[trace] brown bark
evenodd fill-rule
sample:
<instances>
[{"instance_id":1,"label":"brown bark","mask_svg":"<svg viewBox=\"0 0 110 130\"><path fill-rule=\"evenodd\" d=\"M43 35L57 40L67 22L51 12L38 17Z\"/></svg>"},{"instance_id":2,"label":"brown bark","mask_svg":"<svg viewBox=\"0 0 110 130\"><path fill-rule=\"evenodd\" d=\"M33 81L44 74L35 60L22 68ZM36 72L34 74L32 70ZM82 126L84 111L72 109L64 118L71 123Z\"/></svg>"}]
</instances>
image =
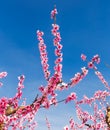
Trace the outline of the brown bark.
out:
<instances>
[{"instance_id":1,"label":"brown bark","mask_svg":"<svg viewBox=\"0 0 110 130\"><path fill-rule=\"evenodd\" d=\"M13 108L12 106L8 106L5 112L5 115L8 116L12 115L12 114L16 113L17 110L24 109L25 107L26 106L21 106L17 108ZM0 130L3 130L5 125L5 123L3 122L1 123L0 124Z\"/></svg>"}]
</instances>

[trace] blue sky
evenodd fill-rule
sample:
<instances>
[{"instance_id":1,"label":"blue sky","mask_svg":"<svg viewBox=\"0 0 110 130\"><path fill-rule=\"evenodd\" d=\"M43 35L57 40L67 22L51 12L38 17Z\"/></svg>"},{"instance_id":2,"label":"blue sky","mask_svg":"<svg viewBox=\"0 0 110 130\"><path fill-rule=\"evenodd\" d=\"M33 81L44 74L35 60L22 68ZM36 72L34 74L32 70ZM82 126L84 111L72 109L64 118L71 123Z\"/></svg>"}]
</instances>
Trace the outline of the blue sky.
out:
<instances>
[{"instance_id":1,"label":"blue sky","mask_svg":"<svg viewBox=\"0 0 110 130\"><path fill-rule=\"evenodd\" d=\"M23 97L27 97L27 103L31 103L38 92L38 87L42 84L46 84L44 79L40 62L38 46L38 42L36 36L36 30L39 29L45 32L45 36L44 37L47 48L49 59L50 68L53 73L54 59L55 61L54 53L54 49L52 41L51 31L51 25L53 21L50 18L50 12L56 3L59 14L58 14L57 18L57 22L60 26L60 30L62 38L63 50L64 59L63 62L63 78L65 82L69 82L69 79L74 76L75 72L80 72L80 68L87 65L81 61L80 56L83 53L87 55L88 59L92 58L92 55L99 54L101 58L101 62L98 66L100 71L104 74L106 79L109 81L110 73L110 69L105 66L105 62L106 63L110 64L110 8L110 1L108 0L105 1L101 0L53 0L38 0L9 0L11 1L6 0L2 1L0 1L0 53L1 51L0 60L0 71L8 71L8 77L2 80L4 84L0 91L0 97L6 96L7 97L11 97L15 94L18 81L17 80L17 76L23 74L26 76L24 93ZM74 115L74 107L70 104L66 105L60 104L57 108L52 108L48 111L42 112L40 109L38 116L36 116L39 124L39 130L44 130L45 126L45 120L44 118L46 114L47 116L54 125L52 130L60 130L67 123L67 119L69 119L70 115ZM80 83L76 87L71 89L68 91L64 91L63 94L60 94L59 99L61 99L69 94L69 93L74 91L78 93L79 99L84 95L91 96L97 89L105 89L98 79L94 74L94 71L90 70L89 75ZM63 110L60 113L59 110Z\"/></svg>"}]
</instances>

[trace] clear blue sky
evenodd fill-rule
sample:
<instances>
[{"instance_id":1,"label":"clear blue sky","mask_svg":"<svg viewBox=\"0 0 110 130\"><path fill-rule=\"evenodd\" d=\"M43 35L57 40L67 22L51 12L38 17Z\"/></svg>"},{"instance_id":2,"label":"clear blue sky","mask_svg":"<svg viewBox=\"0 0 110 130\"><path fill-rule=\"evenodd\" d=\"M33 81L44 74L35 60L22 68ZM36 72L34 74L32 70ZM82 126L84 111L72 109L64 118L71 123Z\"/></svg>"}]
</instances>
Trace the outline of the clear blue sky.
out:
<instances>
[{"instance_id":1,"label":"clear blue sky","mask_svg":"<svg viewBox=\"0 0 110 130\"><path fill-rule=\"evenodd\" d=\"M57 18L57 23L61 26L60 30L62 38L63 50L64 57L63 64L63 78L65 82L69 82L69 79L74 76L75 72L80 72L80 68L87 65L83 63L80 58L81 53L86 54L89 60L94 54L99 54L101 58L101 62L98 66L100 71L104 74L106 79L109 81L110 79L110 69L105 66L105 62L106 63L110 64L110 8L110 0L68 0L33 0L9 0L1 0L0 3L0 53L1 51L0 60L0 71L8 71L8 78L1 80L4 82L4 86L0 90L0 97L4 96L9 97L14 96L16 91L17 83L17 76L23 74L26 76L24 93L23 97L27 97L27 103L31 103L34 98L38 92L38 87L42 84L46 84L44 79L40 62L38 46L38 42L36 36L36 30L41 29L45 34L44 38L47 45L50 67L50 68L53 73L54 59L54 48L52 43L51 28L52 21L50 18L50 12L56 3L59 14L58 14ZM39 130L46 130L44 116L47 115L52 123L53 125L52 130L61 130L63 126L67 124L67 119L69 119L70 115L74 116L74 111L73 106L69 104L67 105L59 104L58 108L53 108L48 111L43 112L40 110L40 114L36 117L40 126ZM97 77L94 75L94 71L91 70L88 76L79 84L76 87L64 92L63 94L60 94L59 99L61 99L69 94L69 93L74 91L78 93L79 99L85 94L90 97L96 90L105 88L101 84ZM58 111L63 109L64 110L60 112Z\"/></svg>"}]
</instances>

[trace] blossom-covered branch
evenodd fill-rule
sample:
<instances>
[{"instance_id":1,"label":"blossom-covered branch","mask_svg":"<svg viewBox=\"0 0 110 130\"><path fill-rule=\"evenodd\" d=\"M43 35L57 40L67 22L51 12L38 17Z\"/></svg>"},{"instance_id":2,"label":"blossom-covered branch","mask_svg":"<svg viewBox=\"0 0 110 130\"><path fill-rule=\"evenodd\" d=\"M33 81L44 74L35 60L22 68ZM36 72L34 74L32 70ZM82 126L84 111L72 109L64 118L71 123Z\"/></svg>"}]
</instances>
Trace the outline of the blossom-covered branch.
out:
<instances>
[{"instance_id":1,"label":"blossom-covered branch","mask_svg":"<svg viewBox=\"0 0 110 130\"><path fill-rule=\"evenodd\" d=\"M69 130L69 128L72 130L77 130L82 129L89 130L93 129L94 130L104 129L107 130L110 126L110 122L109 109L107 106L107 113L105 116L106 110L106 105L104 106L107 97L110 97L110 91L109 93L110 88L107 82L104 78L104 77L101 73L97 68L95 64L99 64L101 58L97 55L93 56L93 57L88 63L87 58L88 57L83 54L82 53L81 57L83 61L87 61L87 63L86 67L81 68L82 72L79 72L74 75L71 79L69 83L65 83L63 80L62 69L63 65L62 64L63 57L61 41L61 36L59 30L59 26L56 22L57 8L56 10L56 6L51 12L51 17L54 21L51 32L54 37L53 39L53 43L55 47L55 55L56 57L55 62L54 71L53 75L50 75L48 60L46 45L43 38L44 32L38 30L37 32L37 36L39 43L39 47L41 62L45 79L47 80L47 84L45 86L43 85L42 84L39 88L41 94L36 96L35 100L30 104L28 105L20 105L19 102L22 96L22 90L24 87L24 82L25 76L23 75L19 77L18 78L19 81L16 95L12 98L8 98L4 97L0 99L0 130L7 130L11 127L14 130L18 129L23 130L28 127L28 129L33 130L37 124L38 123L34 122L34 118L36 114L40 108L44 108L49 109L51 105L56 105L61 102L69 103L70 101L74 101L74 103L76 110L77 117L78 117L80 122L75 124L75 120L71 117L69 123L69 127L68 125L64 127L64 130ZM95 70L95 73L108 90L103 91L99 90L94 93L93 97L89 98L85 96L80 100L78 100L78 96L76 92L71 92L65 99L58 101L57 98L57 91L60 91L72 87L76 86L86 75L87 77L88 71L91 69ZM93 112L91 115L91 113L87 111L82 109L81 105L89 105L91 109L92 108L93 108ZM0 73L0 78L3 78L7 76L7 72L4 72ZM50 125L47 118L46 117L46 121L48 129L50 130ZM1 81L0 83L0 87L2 85ZM98 100L99 104L97 102Z\"/></svg>"}]
</instances>

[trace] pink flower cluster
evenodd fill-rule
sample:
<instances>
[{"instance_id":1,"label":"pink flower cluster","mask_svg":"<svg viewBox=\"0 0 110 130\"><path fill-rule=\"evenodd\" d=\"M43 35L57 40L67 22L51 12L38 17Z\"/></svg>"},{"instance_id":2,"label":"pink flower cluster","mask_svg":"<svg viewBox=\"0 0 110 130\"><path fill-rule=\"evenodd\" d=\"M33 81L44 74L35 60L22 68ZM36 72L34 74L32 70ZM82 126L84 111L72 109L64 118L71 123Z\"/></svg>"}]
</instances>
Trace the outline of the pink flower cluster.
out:
<instances>
[{"instance_id":1,"label":"pink flower cluster","mask_svg":"<svg viewBox=\"0 0 110 130\"><path fill-rule=\"evenodd\" d=\"M104 102L106 101L106 98L110 96L110 92L106 91L102 91L100 90L95 92L93 97L91 98L86 97L88 96L84 96L84 98L80 101L76 102L76 112L78 117L81 121L81 124L77 123L74 122L75 126L75 129L78 130L82 128L82 129L89 130L94 129L101 130L99 129L109 130L105 128L107 128L107 123L106 125L105 119L106 105L105 108L101 105L103 104L104 106ZM85 104L89 105L90 108L94 107L93 108L93 112L91 115L89 112L85 111L83 111L80 105L82 104L86 105ZM98 104L96 103L101 102L101 104ZM89 122L90 122L92 121L92 122L90 125ZM98 101L98 102L96 101L97 99Z\"/></svg>"},{"instance_id":2,"label":"pink flower cluster","mask_svg":"<svg viewBox=\"0 0 110 130\"><path fill-rule=\"evenodd\" d=\"M92 68L96 70L97 69L95 65L94 64L96 61L97 65L100 61L100 59L98 55L95 55L89 63L88 61L88 67L83 67L82 69L82 73L76 73L74 77L72 78L70 84L69 82L66 88L70 85L70 86L74 86L82 80L88 73L88 69ZM83 61L86 61L87 60L87 56L83 54L81 54L81 57Z\"/></svg>"},{"instance_id":3,"label":"pink flower cluster","mask_svg":"<svg viewBox=\"0 0 110 130\"><path fill-rule=\"evenodd\" d=\"M12 130L15 130L19 128L21 130L22 130L26 127L24 126L23 125L26 120L30 121L33 120L34 116L35 116L35 112L33 111L31 106L25 106L24 108L22 107L18 107L18 102L22 95L22 90L24 87L23 83L25 78L23 74L22 76L18 77L19 81L18 86L18 90L15 96L16 97L11 98L7 99L9 98L5 98L5 97L0 99L0 124L1 124L5 125L3 126L3 130L8 130L8 127L12 127ZM32 125L30 126L33 126L33 122ZM32 130L31 127L30 129ZM28 125L27 126L28 128Z\"/></svg>"},{"instance_id":4,"label":"pink flower cluster","mask_svg":"<svg viewBox=\"0 0 110 130\"><path fill-rule=\"evenodd\" d=\"M94 68L92 69L97 70L96 66L93 64L95 63L99 64L100 63L100 59L99 55L95 55L92 59L91 62L88 63L88 68Z\"/></svg>"},{"instance_id":5,"label":"pink flower cluster","mask_svg":"<svg viewBox=\"0 0 110 130\"><path fill-rule=\"evenodd\" d=\"M49 66L47 62L48 62L47 51L46 50L46 46L42 37L44 34L44 33L38 30L37 33L38 38L39 42L39 46L40 54L41 62L43 69L45 78L47 79L45 80L48 80L50 75L50 71L48 69Z\"/></svg>"},{"instance_id":6,"label":"pink flower cluster","mask_svg":"<svg viewBox=\"0 0 110 130\"><path fill-rule=\"evenodd\" d=\"M35 130L35 129L37 126L37 122L34 121L33 123L27 125L27 127L31 130Z\"/></svg>"},{"instance_id":7,"label":"pink flower cluster","mask_svg":"<svg viewBox=\"0 0 110 130\"><path fill-rule=\"evenodd\" d=\"M69 130L69 129L68 125L66 125L63 130Z\"/></svg>"},{"instance_id":8,"label":"pink flower cluster","mask_svg":"<svg viewBox=\"0 0 110 130\"><path fill-rule=\"evenodd\" d=\"M81 59L84 61L86 61L87 57L86 55L82 54L81 55Z\"/></svg>"},{"instance_id":9,"label":"pink flower cluster","mask_svg":"<svg viewBox=\"0 0 110 130\"><path fill-rule=\"evenodd\" d=\"M105 100L107 99L105 98L110 96L110 92L106 91L107 90L103 91L99 90L95 92L93 96L94 97L88 98L88 97L84 95L85 96L81 99L83 100L77 101L77 104L86 104L90 105L97 100Z\"/></svg>"},{"instance_id":10,"label":"pink flower cluster","mask_svg":"<svg viewBox=\"0 0 110 130\"><path fill-rule=\"evenodd\" d=\"M7 72L1 72L0 74L0 78L3 78L7 76Z\"/></svg>"},{"instance_id":11,"label":"pink flower cluster","mask_svg":"<svg viewBox=\"0 0 110 130\"><path fill-rule=\"evenodd\" d=\"M57 9L55 7L54 10L51 11L51 18L54 19L56 15L57 13L58 15Z\"/></svg>"},{"instance_id":12,"label":"pink flower cluster","mask_svg":"<svg viewBox=\"0 0 110 130\"><path fill-rule=\"evenodd\" d=\"M62 45L60 44L61 38L59 30L59 26L56 24L52 24L52 33L55 38L54 37L53 43L54 41L54 46L56 46L55 53L55 54L57 57L56 61L55 59L55 64L54 68L55 72L53 75L54 76L48 77L50 76L50 72L48 70L49 65L47 64L48 58L47 59L46 44L45 46L44 41L42 37L43 36L43 32L39 31L37 31L37 34L39 42L39 48L41 57L41 61L43 68L45 77L48 81L48 83L46 87L42 86L38 89L41 91L42 95L42 96L45 101L42 102L45 107L45 108L49 108L50 104L50 102L54 104L56 104L55 92L53 92L57 89L57 85L61 82L62 76L62 65L61 63L63 58L62 57L61 48L62 50ZM51 16L54 20L56 17L57 11L56 7L51 13ZM49 103L48 96L51 95L52 97Z\"/></svg>"},{"instance_id":13,"label":"pink flower cluster","mask_svg":"<svg viewBox=\"0 0 110 130\"><path fill-rule=\"evenodd\" d=\"M62 65L61 63L63 59L63 55L61 51L62 49L60 32L59 31L59 27L60 26L55 23L53 25L52 23L52 28L51 32L54 37L53 41L55 48L55 56L57 57L55 61L55 65L54 69L55 73L50 78L50 71L48 70L49 66L48 61L47 52L43 37L44 33L38 30L37 33L37 38L38 36L40 54L41 62L43 68L44 74L44 76L47 81L47 85L46 86L42 86L38 89L41 91L41 96L38 96L31 105L27 105L21 106L19 108L19 100L21 99L22 95L22 90L24 87L23 83L24 83L25 76L23 75L19 77L18 78L19 81L16 95L12 98L5 98L5 97L0 99L0 125L3 124L3 130L8 130L9 127L12 127L12 130L14 130L18 129L23 130L27 127L31 130L34 130L37 124L33 121L36 114L41 107L43 107L47 109L52 105L57 105L58 102L56 96L57 98L56 90L61 90L66 89L70 86L74 86L78 83L88 74L88 70L92 68L93 69L95 70L95 73L106 87L106 88L110 90L110 88L108 84L105 80L101 73L102 72L99 72L94 64L98 64L100 61L99 55L95 55L90 62L89 61L87 67L83 67L81 73L76 73L74 77L72 78L70 83L64 83L62 80ZM74 92L69 95L66 99L65 99L61 101L65 101L65 103L67 103L73 100L75 104L76 109L76 113L80 121L79 123L75 123L75 122L71 117L69 123L69 127L67 124L64 128L64 130L70 130L68 129L75 130L83 129L86 130L94 130L92 129L98 130L103 129L107 130L107 125L105 121L105 111L106 109L103 104L106 100L106 98L110 96L110 92L108 91L104 91L98 90L100 91L96 91L93 97L89 98L85 96L79 101L78 102L77 94ZM87 111L82 109L81 105L89 105L90 108L93 107L93 113L91 114ZM58 13L56 8L53 9L51 13L51 18L55 20L56 20L56 14ZM4 72L0 73L0 78L3 78L7 76L7 72ZM86 55L82 54L81 57L83 61L87 61L87 59ZM46 122L48 129L49 130L50 130L50 124L47 118L46 117ZM8 111L9 110L12 112L8 113ZM0 83L1 86L3 84L1 83ZM96 103L99 102L99 104ZM87 124L90 123L92 124Z\"/></svg>"},{"instance_id":14,"label":"pink flower cluster","mask_svg":"<svg viewBox=\"0 0 110 130\"><path fill-rule=\"evenodd\" d=\"M3 78L7 76L7 72L1 72L0 74L0 78ZM0 82L0 87L4 84Z\"/></svg>"},{"instance_id":15,"label":"pink flower cluster","mask_svg":"<svg viewBox=\"0 0 110 130\"><path fill-rule=\"evenodd\" d=\"M70 118L69 122L70 124L70 128L71 130L75 130L75 123L73 119L74 118Z\"/></svg>"},{"instance_id":16,"label":"pink flower cluster","mask_svg":"<svg viewBox=\"0 0 110 130\"><path fill-rule=\"evenodd\" d=\"M93 69L96 71L97 69L95 65L93 64L99 64L100 60L99 56L97 55L94 56L90 62L89 61L87 67L83 67L82 69L82 73L76 73L74 77L71 80L71 82L65 85L63 85L62 76L62 65L61 63L63 59L62 56L63 54L61 53L62 45L60 44L61 40L61 38L59 30L59 24L58 26L55 22L53 25L52 23L52 33L54 37L53 44L54 42L55 50L55 54L57 57L57 59L55 61L55 68L54 66L55 73L48 81L48 85L45 87L41 86L40 89L40 90L42 93L42 97L37 100L43 101L39 103L41 104L39 105L43 104L45 108L49 108L51 104L56 104L57 102L55 94L55 90L57 89L62 90L62 88L67 88L70 86L75 86L80 81L88 74L88 70L92 68ZM105 123L101 117L101 114L103 118L103 114L104 115L102 111L98 110L97 105L94 105L94 112L98 111L97 117L96 118L95 112L92 116L89 112L85 111L82 110L79 105L84 104L88 104L86 105L92 106L92 102L93 103L97 100L104 100L108 95L109 97L109 93L104 91L104 92L97 91L92 98L89 98L86 96L80 101L75 102L76 108L77 114L81 121L81 124L75 124L75 123L71 118L70 123L70 129L72 129L76 130L76 126L78 130L79 129L81 128L86 130L95 129L100 130L98 129L103 128L105 127ZM77 98L76 93L71 93L65 100L66 103L70 102L68 101L74 100L76 101ZM56 16L57 12L56 7L51 13L51 18L55 20L56 20ZM83 61L87 61L87 57L83 54L82 53L81 57ZM44 42L41 35L39 38L38 36L38 40L44 43ZM88 126L87 121L88 121L92 121L94 123L89 125ZM69 127L65 125L64 130L69 130ZM49 101L48 97L50 94L52 97ZM102 121L97 123L95 121L98 119ZM99 94L100 96L101 97L97 98ZM41 60L43 61L42 57ZM41 34L43 35L40 31ZM46 48L45 46L44 48Z\"/></svg>"},{"instance_id":17,"label":"pink flower cluster","mask_svg":"<svg viewBox=\"0 0 110 130\"><path fill-rule=\"evenodd\" d=\"M96 66L95 68L94 63L100 64L98 63L100 63L100 59L99 55L95 55L89 63L88 61L88 68L92 68L96 69ZM81 54L81 58L83 61L87 61L87 56L83 54Z\"/></svg>"},{"instance_id":18,"label":"pink flower cluster","mask_svg":"<svg viewBox=\"0 0 110 130\"><path fill-rule=\"evenodd\" d=\"M53 96L50 100L50 104L58 105L57 104L57 100L55 96Z\"/></svg>"},{"instance_id":19,"label":"pink flower cluster","mask_svg":"<svg viewBox=\"0 0 110 130\"><path fill-rule=\"evenodd\" d=\"M71 84L70 82L71 86L74 86L82 80L88 73L88 69L85 67L82 68L82 73L76 73L74 77L71 79Z\"/></svg>"},{"instance_id":20,"label":"pink flower cluster","mask_svg":"<svg viewBox=\"0 0 110 130\"><path fill-rule=\"evenodd\" d=\"M94 63L95 61L98 65L100 62L100 58L98 54L96 55L92 58L92 62Z\"/></svg>"},{"instance_id":21,"label":"pink flower cluster","mask_svg":"<svg viewBox=\"0 0 110 130\"><path fill-rule=\"evenodd\" d=\"M25 76L23 75L19 77L18 78L19 82L18 85L18 89L17 87L18 92L17 92L15 97L16 99L20 99L22 95L22 90L24 87L23 83L25 78Z\"/></svg>"},{"instance_id":22,"label":"pink flower cluster","mask_svg":"<svg viewBox=\"0 0 110 130\"><path fill-rule=\"evenodd\" d=\"M52 28L52 33L54 37L55 37L53 41L54 45L55 47L56 45L55 54L57 57L56 61L55 59L55 64L56 64L54 68L55 72L55 74L59 75L59 79L63 78L62 77L62 64L61 63L63 59L62 56L64 54L61 53L62 45L60 43L61 39L60 32L58 32L59 30L59 25L55 24L52 24L53 30Z\"/></svg>"},{"instance_id":23,"label":"pink flower cluster","mask_svg":"<svg viewBox=\"0 0 110 130\"><path fill-rule=\"evenodd\" d=\"M67 103L73 100L76 100L77 98L76 92L75 94L74 92L72 93L66 98L65 103Z\"/></svg>"},{"instance_id":24,"label":"pink flower cluster","mask_svg":"<svg viewBox=\"0 0 110 130\"><path fill-rule=\"evenodd\" d=\"M96 101L96 99L103 100L101 99L106 100L104 99L108 96L110 96L110 92L106 91L107 90L103 91L100 90L96 91L93 97L94 97Z\"/></svg>"},{"instance_id":25,"label":"pink flower cluster","mask_svg":"<svg viewBox=\"0 0 110 130\"><path fill-rule=\"evenodd\" d=\"M102 72L96 71L95 72L95 73L103 84L104 84L107 89L110 90L110 86L109 86L107 81L106 81L101 73Z\"/></svg>"},{"instance_id":26,"label":"pink flower cluster","mask_svg":"<svg viewBox=\"0 0 110 130\"><path fill-rule=\"evenodd\" d=\"M8 103L7 98L3 97L5 98L1 98L0 101L0 113L1 115L5 114L5 111L8 105Z\"/></svg>"},{"instance_id":27,"label":"pink flower cluster","mask_svg":"<svg viewBox=\"0 0 110 130\"><path fill-rule=\"evenodd\" d=\"M22 90L24 87L23 83L25 78L25 76L23 75L21 76L19 76L18 79L19 81L16 95L14 96L16 97L11 98L8 100L8 104L9 104L15 108L19 107L18 106L18 101L21 99L22 95Z\"/></svg>"},{"instance_id":28,"label":"pink flower cluster","mask_svg":"<svg viewBox=\"0 0 110 130\"><path fill-rule=\"evenodd\" d=\"M57 85L59 82L59 75L58 74L54 74L54 76L53 76L49 79L48 84L45 89L45 95L49 95L54 96L55 95L55 91L57 87Z\"/></svg>"},{"instance_id":29,"label":"pink flower cluster","mask_svg":"<svg viewBox=\"0 0 110 130\"><path fill-rule=\"evenodd\" d=\"M83 104L86 104L91 105L94 100L93 98L88 98L85 94L82 101Z\"/></svg>"}]
</instances>

